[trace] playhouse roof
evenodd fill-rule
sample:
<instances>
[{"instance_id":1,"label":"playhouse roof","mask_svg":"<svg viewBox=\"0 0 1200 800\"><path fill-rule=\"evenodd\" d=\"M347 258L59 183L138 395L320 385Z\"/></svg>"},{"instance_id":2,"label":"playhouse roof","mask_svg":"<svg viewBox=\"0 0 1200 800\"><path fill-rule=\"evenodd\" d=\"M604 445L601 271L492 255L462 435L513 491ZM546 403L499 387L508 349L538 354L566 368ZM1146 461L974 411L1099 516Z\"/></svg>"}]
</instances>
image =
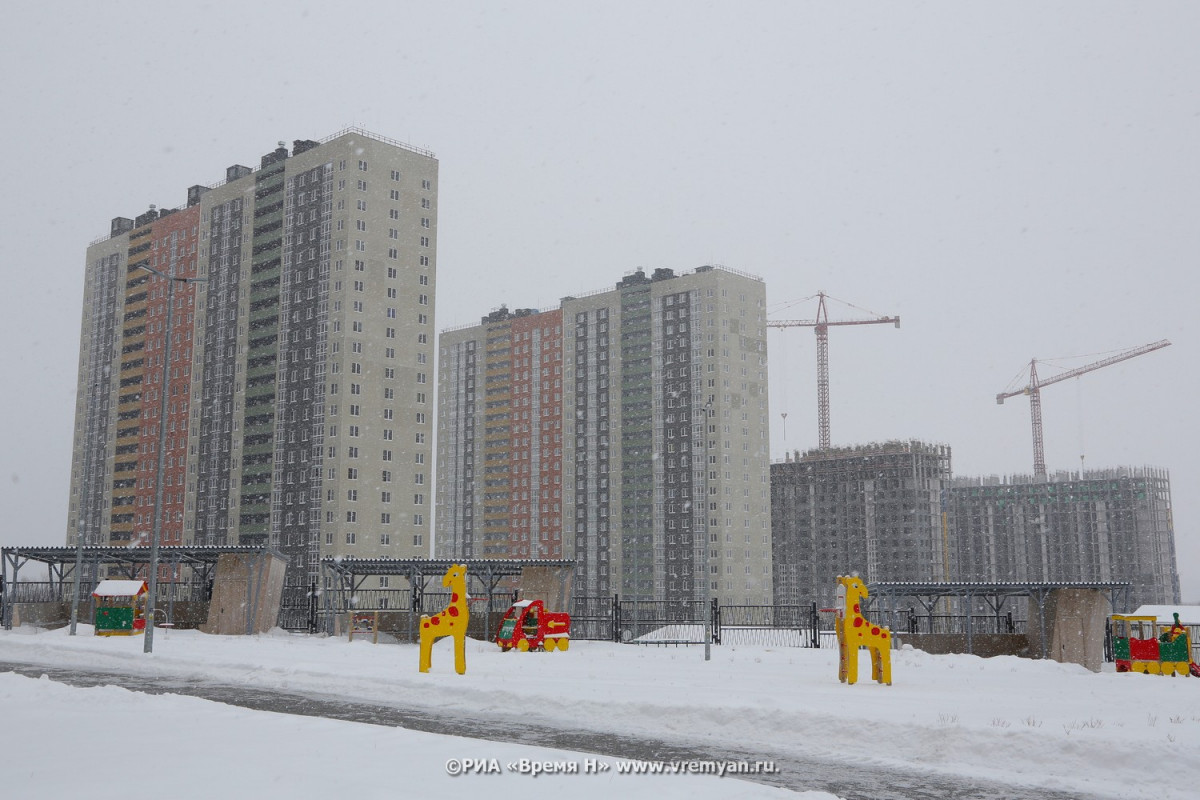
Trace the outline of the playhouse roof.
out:
<instances>
[{"instance_id":1,"label":"playhouse roof","mask_svg":"<svg viewBox=\"0 0 1200 800\"><path fill-rule=\"evenodd\" d=\"M146 581L140 580L127 580L107 579L100 582L92 594L97 597L134 597L147 591Z\"/></svg>"},{"instance_id":2,"label":"playhouse roof","mask_svg":"<svg viewBox=\"0 0 1200 800\"><path fill-rule=\"evenodd\" d=\"M1200 625L1200 605L1188 605L1179 604L1175 605L1142 605L1134 613L1135 615L1156 617L1160 624L1170 624L1174 622L1173 616L1176 611L1179 615L1181 624L1188 625Z\"/></svg>"}]
</instances>

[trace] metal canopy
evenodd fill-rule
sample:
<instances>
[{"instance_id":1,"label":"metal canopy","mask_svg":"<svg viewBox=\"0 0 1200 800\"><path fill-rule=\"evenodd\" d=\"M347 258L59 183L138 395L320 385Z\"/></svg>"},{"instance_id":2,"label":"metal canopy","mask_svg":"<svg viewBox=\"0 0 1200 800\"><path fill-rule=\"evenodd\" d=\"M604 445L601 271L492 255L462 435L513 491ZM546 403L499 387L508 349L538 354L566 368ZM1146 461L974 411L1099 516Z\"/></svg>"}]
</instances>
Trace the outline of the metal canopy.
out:
<instances>
[{"instance_id":1,"label":"metal canopy","mask_svg":"<svg viewBox=\"0 0 1200 800\"><path fill-rule=\"evenodd\" d=\"M986 603L998 616L1008 599L1026 597L1037 601L1039 630L1045 631L1045 604L1051 592L1057 589L1088 589L1108 592L1111 607L1118 608L1118 596L1122 607L1127 606L1131 584L1127 582L1102 581L1098 582L1076 581L1057 582L881 582L868 584L869 601L889 616L889 622L894 629L898 598L912 598L920 604L927 614L932 615L934 606L943 598L965 598L967 653L973 652L973 633L971 601L977 599ZM1046 658L1046 636L1041 635L1041 657Z\"/></svg>"},{"instance_id":2,"label":"metal canopy","mask_svg":"<svg viewBox=\"0 0 1200 800\"><path fill-rule=\"evenodd\" d=\"M324 599L327 626L332 626L331 613L350 611L351 599L368 577L399 576L407 579L412 592L410 608L418 612L422 609L426 585L431 580L441 578L452 565L464 564L467 568L468 579L483 587L479 594L487 598L487 612L493 612L492 597L500 581L506 578L519 577L525 567L574 567L574 561L534 559L523 560L503 559L402 559L326 557L320 561L325 590Z\"/></svg>"},{"instance_id":3,"label":"metal canopy","mask_svg":"<svg viewBox=\"0 0 1200 800\"><path fill-rule=\"evenodd\" d=\"M73 580L77 550L75 546L18 546L0 548L0 582L4 588L2 622L5 629L11 629L12 600L20 570L32 562L46 564L50 582L62 585ZM256 554L266 551L261 546L163 546L159 548L158 559L160 566L189 566L200 580L205 581L209 578L220 556L224 554ZM95 577L102 566L116 568L132 579L140 568L148 567L151 560L151 547L107 546L85 546L81 548L84 577Z\"/></svg>"}]
</instances>

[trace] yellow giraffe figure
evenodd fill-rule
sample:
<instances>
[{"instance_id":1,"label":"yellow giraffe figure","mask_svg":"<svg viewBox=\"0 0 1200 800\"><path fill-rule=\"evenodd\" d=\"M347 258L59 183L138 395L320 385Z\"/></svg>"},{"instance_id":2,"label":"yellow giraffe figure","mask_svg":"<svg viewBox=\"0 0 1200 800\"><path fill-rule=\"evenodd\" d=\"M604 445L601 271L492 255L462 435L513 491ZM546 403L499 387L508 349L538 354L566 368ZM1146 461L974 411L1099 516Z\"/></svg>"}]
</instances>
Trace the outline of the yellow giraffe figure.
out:
<instances>
[{"instance_id":1,"label":"yellow giraffe figure","mask_svg":"<svg viewBox=\"0 0 1200 800\"><path fill-rule=\"evenodd\" d=\"M466 668L465 642L469 616L466 587L466 565L452 564L442 579L442 585L451 588L451 603L441 612L433 616L421 615L420 640L419 672L429 672L431 665L431 652L434 641L445 636L453 636L455 640L455 669L458 674L465 674Z\"/></svg>"},{"instance_id":2,"label":"yellow giraffe figure","mask_svg":"<svg viewBox=\"0 0 1200 800\"><path fill-rule=\"evenodd\" d=\"M862 616L861 601L868 596L868 589L858 576L838 576L835 628L839 645L839 681L855 685L858 674L858 650L865 646L870 650L872 662L872 679L891 686L891 668L890 659L891 637L889 628L872 624Z\"/></svg>"}]
</instances>

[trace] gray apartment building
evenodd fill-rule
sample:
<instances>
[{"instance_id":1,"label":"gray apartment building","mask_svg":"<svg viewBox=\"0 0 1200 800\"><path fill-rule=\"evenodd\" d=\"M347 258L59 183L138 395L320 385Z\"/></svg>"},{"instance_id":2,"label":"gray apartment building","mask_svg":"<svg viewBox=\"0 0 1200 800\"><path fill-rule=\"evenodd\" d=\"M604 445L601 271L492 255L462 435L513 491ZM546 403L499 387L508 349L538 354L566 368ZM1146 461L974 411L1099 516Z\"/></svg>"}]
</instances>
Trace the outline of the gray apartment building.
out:
<instances>
[{"instance_id":1,"label":"gray apartment building","mask_svg":"<svg viewBox=\"0 0 1200 800\"><path fill-rule=\"evenodd\" d=\"M765 285L759 278L722 267L705 266L679 275L669 268L629 273L611 289L563 299L558 310L495 311L477 325L445 332L440 337L437 550L439 557L560 557L574 560L576 596L620 595L627 599L696 600L712 594L726 602L763 603L771 601L771 569Z\"/></svg>"}]
</instances>

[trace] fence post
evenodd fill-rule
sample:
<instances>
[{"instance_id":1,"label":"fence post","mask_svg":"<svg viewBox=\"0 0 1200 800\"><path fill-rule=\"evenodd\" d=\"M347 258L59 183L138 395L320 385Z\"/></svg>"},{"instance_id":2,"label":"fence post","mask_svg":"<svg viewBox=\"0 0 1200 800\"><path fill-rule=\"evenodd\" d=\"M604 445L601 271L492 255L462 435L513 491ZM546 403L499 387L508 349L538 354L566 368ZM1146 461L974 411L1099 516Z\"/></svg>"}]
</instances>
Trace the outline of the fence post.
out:
<instances>
[{"instance_id":1,"label":"fence post","mask_svg":"<svg viewBox=\"0 0 1200 800\"><path fill-rule=\"evenodd\" d=\"M820 621L817 603L813 601L810 607L810 635L812 648L816 649L820 649Z\"/></svg>"},{"instance_id":2,"label":"fence post","mask_svg":"<svg viewBox=\"0 0 1200 800\"><path fill-rule=\"evenodd\" d=\"M713 623L713 644L721 644L721 607L719 601L714 597L709 597L708 604L708 617Z\"/></svg>"},{"instance_id":3,"label":"fence post","mask_svg":"<svg viewBox=\"0 0 1200 800\"><path fill-rule=\"evenodd\" d=\"M308 632L313 633L317 633L317 582L315 578L310 588L308 588Z\"/></svg>"}]
</instances>

